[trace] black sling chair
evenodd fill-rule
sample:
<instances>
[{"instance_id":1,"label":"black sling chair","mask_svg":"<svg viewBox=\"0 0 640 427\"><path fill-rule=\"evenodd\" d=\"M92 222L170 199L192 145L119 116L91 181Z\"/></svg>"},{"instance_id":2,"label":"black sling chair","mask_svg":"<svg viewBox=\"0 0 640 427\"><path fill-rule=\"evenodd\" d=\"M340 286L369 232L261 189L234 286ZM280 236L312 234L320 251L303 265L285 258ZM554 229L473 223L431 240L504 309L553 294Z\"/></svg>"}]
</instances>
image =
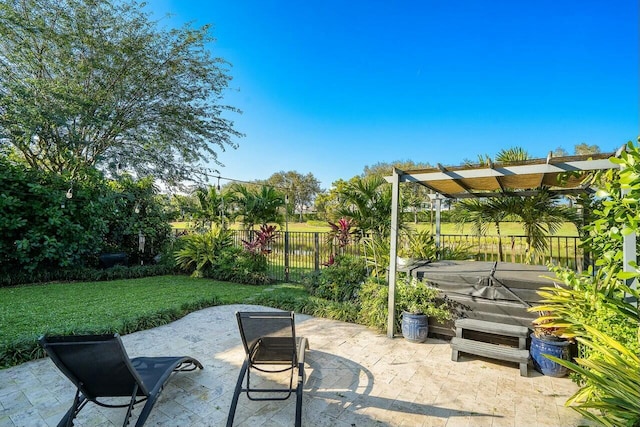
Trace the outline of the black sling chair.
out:
<instances>
[{"instance_id":1,"label":"black sling chair","mask_svg":"<svg viewBox=\"0 0 640 427\"><path fill-rule=\"evenodd\" d=\"M304 351L309 348L307 339L295 336L294 312L236 312L239 329L246 355L237 382L229 414L227 420L227 427L232 427L239 396L243 391L250 400L287 400L295 391L296 397L296 405L295 426L299 427L301 423L301 413L304 376ZM289 388L252 388L250 384L252 369L264 372L281 372L290 371ZM297 384L293 388L294 373L297 369ZM246 375L246 387L242 386ZM260 394L266 397L258 397Z\"/></svg>"},{"instance_id":2,"label":"black sling chair","mask_svg":"<svg viewBox=\"0 0 640 427\"><path fill-rule=\"evenodd\" d=\"M43 336L38 340L54 363L77 388L72 406L60 421L58 427L73 425L73 420L88 401L107 408L128 408L123 425L128 425L134 405L146 401L135 425L143 426L165 383L173 372L193 371L197 368L203 368L200 362L190 357L140 357L129 359L119 335ZM129 402L122 404L108 404L97 400L106 397L129 397Z\"/></svg>"}]
</instances>

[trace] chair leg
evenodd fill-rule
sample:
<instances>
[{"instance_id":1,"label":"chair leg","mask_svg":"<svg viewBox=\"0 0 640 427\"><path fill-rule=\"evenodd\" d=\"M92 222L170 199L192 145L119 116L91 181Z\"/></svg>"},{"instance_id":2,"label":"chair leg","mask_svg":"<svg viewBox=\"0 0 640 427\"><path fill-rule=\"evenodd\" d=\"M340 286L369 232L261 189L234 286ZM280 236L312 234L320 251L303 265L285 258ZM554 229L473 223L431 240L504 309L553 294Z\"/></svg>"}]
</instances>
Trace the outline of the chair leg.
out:
<instances>
[{"instance_id":1,"label":"chair leg","mask_svg":"<svg viewBox=\"0 0 640 427\"><path fill-rule=\"evenodd\" d=\"M73 421L77 415L84 406L88 402L84 396L80 394L80 390L77 388L72 406L60 421L56 427L73 427Z\"/></svg>"},{"instance_id":2,"label":"chair leg","mask_svg":"<svg viewBox=\"0 0 640 427\"><path fill-rule=\"evenodd\" d=\"M242 391L242 387L245 375L248 369L249 361L248 359L245 359L240 371L234 392L230 409L227 420L226 427L232 427L236 409L238 402L239 397Z\"/></svg>"},{"instance_id":3,"label":"chair leg","mask_svg":"<svg viewBox=\"0 0 640 427\"><path fill-rule=\"evenodd\" d=\"M299 363L298 368L298 380L296 390L296 406L295 423L295 427L301 427L302 409L303 386L304 384L304 363Z\"/></svg>"}]
</instances>

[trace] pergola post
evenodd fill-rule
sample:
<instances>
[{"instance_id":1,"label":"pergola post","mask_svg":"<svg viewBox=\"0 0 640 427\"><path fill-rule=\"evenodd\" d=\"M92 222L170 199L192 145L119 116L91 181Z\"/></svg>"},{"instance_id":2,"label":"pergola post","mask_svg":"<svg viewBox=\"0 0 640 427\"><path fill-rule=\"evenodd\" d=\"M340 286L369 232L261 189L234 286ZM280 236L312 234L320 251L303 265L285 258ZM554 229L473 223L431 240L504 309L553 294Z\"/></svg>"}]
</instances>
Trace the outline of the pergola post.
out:
<instances>
[{"instance_id":1,"label":"pergola post","mask_svg":"<svg viewBox=\"0 0 640 427\"><path fill-rule=\"evenodd\" d=\"M637 262L636 244L637 240L637 236L635 232L623 236L623 271L628 272L635 272L634 266L629 265L631 261ZM635 279L628 279L627 284L631 289L637 289L638 281ZM620 191L623 198L631 191L628 189L624 189ZM639 301L635 300L630 301L637 306ZM631 295L627 295L628 300L632 298Z\"/></svg>"},{"instance_id":2,"label":"pergola post","mask_svg":"<svg viewBox=\"0 0 640 427\"><path fill-rule=\"evenodd\" d=\"M391 222L390 245L390 257L388 273L388 316L387 335L390 339L394 337L395 313L395 292L397 265L397 251L398 239L399 217L399 189L400 177L399 172L395 167L391 178L392 190Z\"/></svg>"},{"instance_id":3,"label":"pergola post","mask_svg":"<svg viewBox=\"0 0 640 427\"><path fill-rule=\"evenodd\" d=\"M436 204L435 202L436 207L435 224L435 245L438 250L441 248L441 216L442 200L440 194L436 193L435 198Z\"/></svg>"}]
</instances>

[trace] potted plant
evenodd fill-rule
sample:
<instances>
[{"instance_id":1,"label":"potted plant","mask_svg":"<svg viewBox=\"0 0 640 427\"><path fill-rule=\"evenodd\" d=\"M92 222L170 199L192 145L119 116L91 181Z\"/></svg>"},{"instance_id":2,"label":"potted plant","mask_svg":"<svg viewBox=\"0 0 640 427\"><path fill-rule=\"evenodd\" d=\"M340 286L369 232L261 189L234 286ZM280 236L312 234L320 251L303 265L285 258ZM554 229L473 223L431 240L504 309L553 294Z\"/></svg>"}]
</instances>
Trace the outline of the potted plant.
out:
<instances>
[{"instance_id":1,"label":"potted plant","mask_svg":"<svg viewBox=\"0 0 640 427\"><path fill-rule=\"evenodd\" d=\"M411 342L421 343L426 340L428 333L428 322L429 316L440 322L451 319L452 315L447 303L444 299L439 297L439 290L415 278L405 278L399 282L397 287L396 310L401 312L401 328L404 338Z\"/></svg>"},{"instance_id":2,"label":"potted plant","mask_svg":"<svg viewBox=\"0 0 640 427\"><path fill-rule=\"evenodd\" d=\"M571 346L573 343L573 337L566 334L565 329L551 323L553 319L549 317L549 313L541 313L541 316L533 322L533 332L531 335L530 353L535 369L547 376L558 377L562 377L566 376L568 372L567 368L546 357L547 354L563 360L571 360Z\"/></svg>"}]
</instances>

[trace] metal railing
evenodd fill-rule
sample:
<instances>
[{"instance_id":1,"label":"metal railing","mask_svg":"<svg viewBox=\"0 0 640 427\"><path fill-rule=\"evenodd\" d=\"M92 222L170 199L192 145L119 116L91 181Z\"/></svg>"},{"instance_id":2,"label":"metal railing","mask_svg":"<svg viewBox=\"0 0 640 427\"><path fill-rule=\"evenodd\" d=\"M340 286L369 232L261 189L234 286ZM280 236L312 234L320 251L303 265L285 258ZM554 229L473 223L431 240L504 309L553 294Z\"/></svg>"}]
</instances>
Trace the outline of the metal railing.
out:
<instances>
[{"instance_id":1,"label":"metal railing","mask_svg":"<svg viewBox=\"0 0 640 427\"><path fill-rule=\"evenodd\" d=\"M270 277L278 281L301 282L304 275L321 269L335 252L335 248L327 232L276 232L277 236L268 256ZM579 246L579 238L574 236L549 236L548 251L541 254L537 252L533 254L527 250L526 236L503 236L502 241L502 261L543 265L550 263L581 271L586 263L584 251ZM457 250L463 249L474 259L481 261L499 261L499 236L445 235L441 235L440 243L442 248ZM251 231L234 230L233 233L235 245L242 246L242 239L249 241L252 237ZM358 242L345 247L345 253L360 255L362 247Z\"/></svg>"},{"instance_id":2,"label":"metal railing","mask_svg":"<svg viewBox=\"0 0 640 427\"><path fill-rule=\"evenodd\" d=\"M476 260L487 261L499 261L500 245L502 249L502 262L527 263L541 265L552 264L570 268L581 272L590 261L588 257L580 246L580 238L576 236L547 236L548 249L544 252L532 252L526 242L527 236L504 236L500 239L497 235L476 236L470 235L441 235L441 245L452 249L465 248Z\"/></svg>"}]
</instances>

